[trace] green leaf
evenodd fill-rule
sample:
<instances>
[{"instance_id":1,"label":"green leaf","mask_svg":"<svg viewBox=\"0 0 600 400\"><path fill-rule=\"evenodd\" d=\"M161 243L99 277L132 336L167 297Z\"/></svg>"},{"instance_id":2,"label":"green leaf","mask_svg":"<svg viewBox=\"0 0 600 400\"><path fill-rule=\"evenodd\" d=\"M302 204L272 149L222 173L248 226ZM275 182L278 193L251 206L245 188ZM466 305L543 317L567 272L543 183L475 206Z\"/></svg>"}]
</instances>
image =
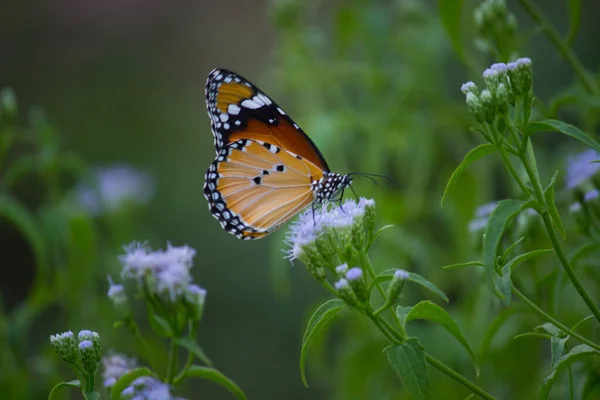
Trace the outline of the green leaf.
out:
<instances>
[{"instance_id":1,"label":"green leaf","mask_svg":"<svg viewBox=\"0 0 600 400\"><path fill-rule=\"evenodd\" d=\"M562 371L571 365L575 362L593 355L598 355L599 353L590 347L584 344L581 344L574 347L566 354L557 360L552 371L544 380L538 398L539 400L543 400L547 399L553 385Z\"/></svg>"},{"instance_id":2,"label":"green leaf","mask_svg":"<svg viewBox=\"0 0 600 400\"><path fill-rule=\"evenodd\" d=\"M448 181L445 188L441 201L441 206L443 206L444 201L447 195L449 190L464 172L469 165L485 156L495 151L495 146L489 143L488 143L477 146L473 149L467 154L459 165L454 171ZM449 0L448 3L456 3L450 0Z\"/></svg>"},{"instance_id":3,"label":"green leaf","mask_svg":"<svg viewBox=\"0 0 600 400\"><path fill-rule=\"evenodd\" d=\"M225 388L229 391L239 400L246 400L246 396L242 390L230 379L218 370L212 367L193 365L187 369L185 376L188 377L197 377L209 380Z\"/></svg>"},{"instance_id":4,"label":"green leaf","mask_svg":"<svg viewBox=\"0 0 600 400\"><path fill-rule=\"evenodd\" d=\"M377 230L374 235L374 239L378 237L378 235L382 233L382 232L386 230L394 227L396 225L390 224L388 225L386 225Z\"/></svg>"},{"instance_id":5,"label":"green leaf","mask_svg":"<svg viewBox=\"0 0 600 400\"><path fill-rule=\"evenodd\" d=\"M568 0L569 20L569 30L565 39L566 45L569 46L572 44L578 32L580 24L581 6L581 0Z\"/></svg>"},{"instance_id":6,"label":"green leaf","mask_svg":"<svg viewBox=\"0 0 600 400\"><path fill-rule=\"evenodd\" d=\"M448 297L435 285L418 274L406 271L410 275L406 280L416 283L441 297L444 301L449 302ZM369 287L369 292L378 284L386 281L391 280L394 274L397 269L389 269L384 271L374 278Z\"/></svg>"},{"instance_id":7,"label":"green leaf","mask_svg":"<svg viewBox=\"0 0 600 400\"><path fill-rule=\"evenodd\" d=\"M409 338L401 344L389 346L384 351L390 364L399 375L406 389L411 396L413 400L430 400L434 399L428 370L426 362L424 349L416 338Z\"/></svg>"},{"instance_id":8,"label":"green leaf","mask_svg":"<svg viewBox=\"0 0 600 400\"><path fill-rule=\"evenodd\" d=\"M564 336L565 334L557 327L553 324L549 322L542 324L535 327L535 331L544 331L551 335L552 336Z\"/></svg>"},{"instance_id":9,"label":"green leaf","mask_svg":"<svg viewBox=\"0 0 600 400\"><path fill-rule=\"evenodd\" d=\"M573 265L577 266L579 259L594 253L600 249L600 242L595 242L593 243L585 244L577 248L570 257L570 261Z\"/></svg>"},{"instance_id":10,"label":"green leaf","mask_svg":"<svg viewBox=\"0 0 600 400\"><path fill-rule=\"evenodd\" d=\"M305 386L308 387L308 385L305 374L305 364L308 348L316 336L335 315L343 308L345 303L339 299L332 299L327 301L317 308L309 320L307 326L302 342L300 361L300 369L302 381Z\"/></svg>"},{"instance_id":11,"label":"green leaf","mask_svg":"<svg viewBox=\"0 0 600 400\"><path fill-rule=\"evenodd\" d=\"M556 336L552 336L550 340L551 344L551 366L554 367L558 361L564 354L567 341L570 339L570 336L562 337Z\"/></svg>"},{"instance_id":12,"label":"green leaf","mask_svg":"<svg viewBox=\"0 0 600 400\"><path fill-rule=\"evenodd\" d=\"M150 307L148 310L148 319L150 326L155 334L161 337L173 337L173 332L170 325L168 321L155 313Z\"/></svg>"},{"instance_id":13,"label":"green leaf","mask_svg":"<svg viewBox=\"0 0 600 400\"><path fill-rule=\"evenodd\" d=\"M571 137L592 148L600 152L600 144L590 136L574 126L557 120L546 119L541 121L533 121L529 123L526 131L526 135L529 136L535 133L553 131L561 133Z\"/></svg>"},{"instance_id":14,"label":"green leaf","mask_svg":"<svg viewBox=\"0 0 600 400\"><path fill-rule=\"evenodd\" d=\"M100 393L96 392L87 392L85 393L84 394L84 399L87 400L100 400Z\"/></svg>"},{"instance_id":15,"label":"green leaf","mask_svg":"<svg viewBox=\"0 0 600 400\"><path fill-rule=\"evenodd\" d=\"M177 345L187 350L208 366L212 366L213 365L211 361L199 344L191 338L187 337L185 338L177 338L174 340Z\"/></svg>"},{"instance_id":16,"label":"green leaf","mask_svg":"<svg viewBox=\"0 0 600 400\"><path fill-rule=\"evenodd\" d=\"M38 221L31 212L24 207L19 201L8 195L0 195L0 218L5 218L14 224L28 242L36 258L38 278L41 281L49 282L50 278L50 272L47 263L47 257L45 240L42 234L42 230L39 225Z\"/></svg>"},{"instance_id":17,"label":"green leaf","mask_svg":"<svg viewBox=\"0 0 600 400\"><path fill-rule=\"evenodd\" d=\"M522 208L523 202L511 199L500 201L490 216L485 230L485 234L483 244L483 261L486 272L486 279L491 292L497 294L498 292L495 287L493 279L495 272L496 260L499 243L508 223Z\"/></svg>"},{"instance_id":18,"label":"green leaf","mask_svg":"<svg viewBox=\"0 0 600 400\"><path fill-rule=\"evenodd\" d=\"M455 51L461 60L464 60L465 56L464 48L461 35L462 19L462 12L464 0L439 0L438 3L439 16Z\"/></svg>"},{"instance_id":19,"label":"green leaf","mask_svg":"<svg viewBox=\"0 0 600 400\"><path fill-rule=\"evenodd\" d=\"M478 261L470 261L472 262L467 262L454 264L448 265L441 267L444 269L448 269L464 267L473 266L478 266L483 267L484 265L482 262Z\"/></svg>"},{"instance_id":20,"label":"green leaf","mask_svg":"<svg viewBox=\"0 0 600 400\"><path fill-rule=\"evenodd\" d=\"M524 236L517 240L506 249L502 256L502 260L506 260L508 257L511 251L520 243L526 238Z\"/></svg>"},{"instance_id":21,"label":"green leaf","mask_svg":"<svg viewBox=\"0 0 600 400\"><path fill-rule=\"evenodd\" d=\"M558 170L557 170L551 179L550 183L544 191L544 197L546 201L548 207L548 211L554 225L561 235L563 239L566 239L566 232L563 225L555 203L554 194L554 188L556 181Z\"/></svg>"},{"instance_id":22,"label":"green leaf","mask_svg":"<svg viewBox=\"0 0 600 400\"><path fill-rule=\"evenodd\" d=\"M512 287L512 283L511 276L513 270L519 265L526 261L536 257L540 255L554 251L554 249L541 249L535 250L516 256L505 264L502 269L502 275L500 281L500 290L504 296L503 300L506 305L509 305L511 300Z\"/></svg>"},{"instance_id":23,"label":"green leaf","mask_svg":"<svg viewBox=\"0 0 600 400\"><path fill-rule=\"evenodd\" d=\"M477 376L479 376L479 365L475 354L456 323L448 313L441 307L430 301L422 301L413 306L412 308L405 318L405 324L412 320L421 319L427 320L438 324L445 328L449 333L453 335L456 339L465 349L468 353L475 368Z\"/></svg>"},{"instance_id":24,"label":"green leaf","mask_svg":"<svg viewBox=\"0 0 600 400\"><path fill-rule=\"evenodd\" d=\"M54 386L51 390L48 397L48 400L53 400L58 393L58 392L64 389L72 387L73 388L81 389L81 384L79 380L72 380L74 381L66 382L62 382Z\"/></svg>"},{"instance_id":25,"label":"green leaf","mask_svg":"<svg viewBox=\"0 0 600 400\"><path fill-rule=\"evenodd\" d=\"M110 398L113 400L121 400L121 395L122 391L126 388L136 379L143 376L149 376L154 377L154 374L148 368L144 367L140 367L129 371L120 377L115 383L112 387L110 393Z\"/></svg>"}]
</instances>

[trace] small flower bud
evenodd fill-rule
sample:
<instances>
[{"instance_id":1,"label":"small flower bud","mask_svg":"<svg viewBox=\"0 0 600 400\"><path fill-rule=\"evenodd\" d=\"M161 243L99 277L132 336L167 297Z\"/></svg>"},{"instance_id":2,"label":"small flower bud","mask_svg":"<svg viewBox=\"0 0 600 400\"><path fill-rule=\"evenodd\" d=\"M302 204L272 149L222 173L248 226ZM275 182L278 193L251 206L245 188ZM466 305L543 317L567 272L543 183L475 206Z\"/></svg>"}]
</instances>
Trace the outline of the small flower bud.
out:
<instances>
[{"instance_id":1,"label":"small flower bud","mask_svg":"<svg viewBox=\"0 0 600 400\"><path fill-rule=\"evenodd\" d=\"M467 107L469 112L472 116L477 122L481 123L485 121L485 116L484 111L478 96L474 92L469 92L466 96L466 101Z\"/></svg>"},{"instance_id":2,"label":"small flower bud","mask_svg":"<svg viewBox=\"0 0 600 400\"><path fill-rule=\"evenodd\" d=\"M206 295L207 291L199 286L195 284L190 284L185 292L185 296L186 304L191 308L192 312L192 318L196 321L200 321L203 313Z\"/></svg>"},{"instance_id":3,"label":"small flower bud","mask_svg":"<svg viewBox=\"0 0 600 400\"><path fill-rule=\"evenodd\" d=\"M101 354L97 352L92 341L90 340L83 340L78 344L79 353L82 364L84 371L91 374L95 372L97 368L101 358Z\"/></svg>"},{"instance_id":4,"label":"small flower bud","mask_svg":"<svg viewBox=\"0 0 600 400\"><path fill-rule=\"evenodd\" d=\"M70 364L76 363L77 357L77 343L73 333L74 332L68 331L63 333L51 336L50 341L56 352L62 360Z\"/></svg>"},{"instance_id":5,"label":"small flower bud","mask_svg":"<svg viewBox=\"0 0 600 400\"><path fill-rule=\"evenodd\" d=\"M527 95L532 91L532 64L531 59L527 58L521 58L517 60L517 70L518 80L520 87L521 92Z\"/></svg>"},{"instance_id":6,"label":"small flower bud","mask_svg":"<svg viewBox=\"0 0 600 400\"><path fill-rule=\"evenodd\" d=\"M461 85L461 92L466 95L469 93L473 93L477 95L479 92L479 91L475 83L471 81L469 81Z\"/></svg>"},{"instance_id":7,"label":"small flower bud","mask_svg":"<svg viewBox=\"0 0 600 400\"><path fill-rule=\"evenodd\" d=\"M127 297L125 293L124 286L121 284L115 284L110 276L108 276L109 285L109 289L107 293L107 296L113 305L117 309L121 309L127 305Z\"/></svg>"},{"instance_id":8,"label":"small flower bud","mask_svg":"<svg viewBox=\"0 0 600 400\"><path fill-rule=\"evenodd\" d=\"M495 105L493 99L492 93L488 89L484 89L481 93L479 97L479 101L480 101L485 121L489 123L493 122L496 112Z\"/></svg>"},{"instance_id":9,"label":"small flower bud","mask_svg":"<svg viewBox=\"0 0 600 400\"><path fill-rule=\"evenodd\" d=\"M502 115L508 111L509 99L509 94L505 84L504 83L500 83L497 88L496 93L496 103L498 112Z\"/></svg>"},{"instance_id":10,"label":"small flower bud","mask_svg":"<svg viewBox=\"0 0 600 400\"><path fill-rule=\"evenodd\" d=\"M500 81L500 72L496 70L491 68L487 68L483 73L482 75L486 84L488 89L492 92Z\"/></svg>"},{"instance_id":11,"label":"small flower bud","mask_svg":"<svg viewBox=\"0 0 600 400\"><path fill-rule=\"evenodd\" d=\"M346 274L346 279L349 283L357 297L361 302L368 301L369 295L365 279L364 278L362 269L355 267L348 270Z\"/></svg>"},{"instance_id":12,"label":"small flower bud","mask_svg":"<svg viewBox=\"0 0 600 400\"><path fill-rule=\"evenodd\" d=\"M334 284L335 288L338 292L339 297L343 300L349 305L360 308L360 303L354 292L350 286L349 282L345 278L341 278Z\"/></svg>"},{"instance_id":13,"label":"small flower bud","mask_svg":"<svg viewBox=\"0 0 600 400\"><path fill-rule=\"evenodd\" d=\"M387 290L387 297L389 302L395 302L400 296L404 286L405 281L410 277L409 273L401 269L395 271Z\"/></svg>"},{"instance_id":14,"label":"small flower bud","mask_svg":"<svg viewBox=\"0 0 600 400\"><path fill-rule=\"evenodd\" d=\"M347 263L345 263L340 265L335 268L336 274L340 276L345 276L349 268Z\"/></svg>"},{"instance_id":15,"label":"small flower bud","mask_svg":"<svg viewBox=\"0 0 600 400\"><path fill-rule=\"evenodd\" d=\"M508 68L506 64L504 63L493 63L489 68L496 71L500 74L500 76L506 75L508 71Z\"/></svg>"}]
</instances>

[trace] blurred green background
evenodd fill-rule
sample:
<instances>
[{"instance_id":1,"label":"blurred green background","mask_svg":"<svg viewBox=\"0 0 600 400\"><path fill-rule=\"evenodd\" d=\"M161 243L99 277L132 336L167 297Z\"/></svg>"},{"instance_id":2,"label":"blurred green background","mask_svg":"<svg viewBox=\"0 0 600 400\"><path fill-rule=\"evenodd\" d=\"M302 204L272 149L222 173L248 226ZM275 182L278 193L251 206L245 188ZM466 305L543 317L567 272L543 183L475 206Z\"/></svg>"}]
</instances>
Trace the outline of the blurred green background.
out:
<instances>
[{"instance_id":1,"label":"blurred green background","mask_svg":"<svg viewBox=\"0 0 600 400\"><path fill-rule=\"evenodd\" d=\"M443 209L438 205L445 182L464 154L481 140L467 129L472 124L459 89L466 80L479 80L484 67L498 60L475 50L472 10L479 2L465 1L463 38L480 70L469 70L458 59L441 24L435 1L402 0L386 1L225 1L167 2L155 0L56 0L43 2L4 0L0 9L0 86L10 86L16 93L23 116L32 105L40 106L61 137L61 146L94 166L125 162L152 175L157 189L150 203L128 215L125 222L115 219L96 220L99 249L89 267L94 272L83 272L58 297L70 300L47 306L26 327L8 326L9 338L18 342L19 372L0 381L7 389L18 380L29 385L19 396L42 399L54 382L71 379L49 350L48 335L65 330L95 329L107 347L135 355L131 339L110 324L114 317L105 296L108 272L117 278L119 247L133 240L149 240L154 247L188 244L198 250L194 272L197 283L208 290L206 313L199 330L199 341L218 367L244 389L250 399L403 399L402 388L380 353L386 342L364 321L351 314L342 316L309 354L309 389L302 387L298 366L301 337L308 313L327 296L299 264L292 266L284 259L283 230L262 241L243 242L222 231L208 211L202 190L204 172L214 157L213 141L204 105L204 81L214 67L228 68L248 78L276 100L317 143L335 172L363 171L391 175L392 183L355 182L359 194L377 201L380 224L398 225L384 235L372 252L378 269L398 267L419 272L447 292L452 300L447 307L475 349L480 349L490 322L504 307L491 298L475 270L441 270L443 265L476 259L479 254L467 227L477 205L516 193L496 159L487 160L470 169ZM548 344L529 339L512 342L511 337L542 322L525 314L508 322L490 347L477 353L482 362L481 386L503 398L533 399L548 368ZM573 73L514 1L508 3L518 20L518 55L533 59L535 95L545 102L572 84ZM26 297L36 271L34 257L26 241L10 223L0 221L1 291L5 314L11 315ZM419 324L414 330L431 353L474 380L467 356L445 331ZM583 2L581 28L573 49L590 69L598 67L599 2ZM563 166L567 152L582 149L553 135L536 141L544 179ZM47 194L34 176L17 184L14 192L31 210L39 210ZM231 395L207 382L187 385L180 394L190 399L229 399ZM431 372L441 399L464 399L469 393L436 371ZM536 2L561 31L567 27L565 0ZM576 110L563 110L559 116L590 130L596 125ZM567 321L576 322L584 313L578 302L568 309L555 310ZM408 288L407 305L427 294Z\"/></svg>"}]
</instances>

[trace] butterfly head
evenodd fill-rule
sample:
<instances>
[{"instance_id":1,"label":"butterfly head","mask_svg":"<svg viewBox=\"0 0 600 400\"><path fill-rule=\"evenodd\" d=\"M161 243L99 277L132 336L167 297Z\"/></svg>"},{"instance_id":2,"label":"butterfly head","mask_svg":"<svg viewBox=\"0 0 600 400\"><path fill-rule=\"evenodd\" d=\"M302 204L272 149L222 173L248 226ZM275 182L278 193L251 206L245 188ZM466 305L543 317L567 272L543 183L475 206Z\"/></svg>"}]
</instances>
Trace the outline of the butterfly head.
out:
<instances>
[{"instance_id":1,"label":"butterfly head","mask_svg":"<svg viewBox=\"0 0 600 400\"><path fill-rule=\"evenodd\" d=\"M343 194L344 189L350 186L352 182L352 177L349 175L344 175L336 173L325 173L322 178L312 183L312 190L315 195L315 201L318 203L322 203L330 201L338 194Z\"/></svg>"}]
</instances>

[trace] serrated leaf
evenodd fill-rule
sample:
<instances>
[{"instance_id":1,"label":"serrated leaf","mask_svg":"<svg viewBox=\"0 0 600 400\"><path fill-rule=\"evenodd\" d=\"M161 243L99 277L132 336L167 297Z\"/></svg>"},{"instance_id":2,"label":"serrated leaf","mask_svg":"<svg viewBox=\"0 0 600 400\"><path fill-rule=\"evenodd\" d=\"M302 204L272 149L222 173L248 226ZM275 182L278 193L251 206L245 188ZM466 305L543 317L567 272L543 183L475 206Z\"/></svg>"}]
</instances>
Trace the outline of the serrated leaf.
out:
<instances>
[{"instance_id":1,"label":"serrated leaf","mask_svg":"<svg viewBox=\"0 0 600 400\"><path fill-rule=\"evenodd\" d=\"M503 266L502 271L502 276L500 282L500 289L505 298L503 300L506 305L509 305L511 300L512 286L512 282L511 278L512 272L516 267L524 262L541 255L554 251L554 249L539 249L518 255L509 261Z\"/></svg>"},{"instance_id":2,"label":"serrated leaf","mask_svg":"<svg viewBox=\"0 0 600 400\"><path fill-rule=\"evenodd\" d=\"M188 337L183 338L176 338L174 341L177 345L185 349L196 356L200 360L208 366L213 366L212 362L201 347L196 341Z\"/></svg>"},{"instance_id":3,"label":"serrated leaf","mask_svg":"<svg viewBox=\"0 0 600 400\"><path fill-rule=\"evenodd\" d=\"M539 400L543 400L547 399L553 385L562 371L571 365L575 362L593 355L599 355L599 353L590 347L584 344L581 344L574 347L566 354L557 360L551 373L544 379L538 398Z\"/></svg>"},{"instance_id":4,"label":"serrated leaf","mask_svg":"<svg viewBox=\"0 0 600 400\"><path fill-rule=\"evenodd\" d=\"M549 131L562 133L575 139L595 150L600 152L600 144L590 136L574 126L557 120L546 119L541 121L533 121L529 123L525 134L528 136L538 132L549 132Z\"/></svg>"},{"instance_id":5,"label":"serrated leaf","mask_svg":"<svg viewBox=\"0 0 600 400\"><path fill-rule=\"evenodd\" d=\"M412 397L413 400L430 400L434 399L433 393L426 361L424 349L416 338L409 338L401 344L389 346L384 351L387 357L389 363L399 375L407 391Z\"/></svg>"},{"instance_id":6,"label":"serrated leaf","mask_svg":"<svg viewBox=\"0 0 600 400\"><path fill-rule=\"evenodd\" d=\"M544 197L546 201L548 207L548 211L554 225L561 235L564 241L566 238L566 232L563 225L555 203L554 194L554 188L556 181L558 170L557 170L551 179L550 183L544 191Z\"/></svg>"},{"instance_id":7,"label":"serrated leaf","mask_svg":"<svg viewBox=\"0 0 600 400\"><path fill-rule=\"evenodd\" d=\"M66 382L62 382L54 386L51 390L48 397L48 400L51 400L55 398L59 391L69 388L74 388L81 389L81 384L79 380L74 380L72 381Z\"/></svg>"},{"instance_id":8,"label":"serrated leaf","mask_svg":"<svg viewBox=\"0 0 600 400\"><path fill-rule=\"evenodd\" d=\"M444 301L449 302L448 297L437 286L418 274L406 271L409 275L407 280L420 285L425 288L441 297ZM378 276L374 278L369 287L369 291L378 284L392 279L393 276L397 269L389 269L380 273Z\"/></svg>"},{"instance_id":9,"label":"serrated leaf","mask_svg":"<svg viewBox=\"0 0 600 400\"><path fill-rule=\"evenodd\" d=\"M500 201L490 216L485 230L485 234L483 242L483 261L486 273L486 280L492 293L497 294L498 292L494 284L493 279L495 272L497 253L500 240L508 223L521 209L523 202L511 199Z\"/></svg>"},{"instance_id":10,"label":"serrated leaf","mask_svg":"<svg viewBox=\"0 0 600 400\"><path fill-rule=\"evenodd\" d=\"M187 370L185 376L188 377L197 377L209 380L213 382L218 384L226 389L230 392L239 400L246 400L246 396L244 392L230 379L218 370L212 367L205 366L191 365Z\"/></svg>"},{"instance_id":11,"label":"serrated leaf","mask_svg":"<svg viewBox=\"0 0 600 400\"><path fill-rule=\"evenodd\" d=\"M136 379L145 376L149 376L154 377L154 374L148 368L144 367L140 367L131 370L124 374L115 382L110 391L110 396L111 400L121 400L121 395L122 391L126 388Z\"/></svg>"},{"instance_id":12,"label":"serrated leaf","mask_svg":"<svg viewBox=\"0 0 600 400\"><path fill-rule=\"evenodd\" d=\"M482 144L469 151L457 168L454 171L450 177L446 185L441 201L441 206L443 206L444 201L450 189L454 184L464 172L469 165L485 156L495 151L495 146L489 143L485 143L487 144Z\"/></svg>"},{"instance_id":13,"label":"serrated leaf","mask_svg":"<svg viewBox=\"0 0 600 400\"><path fill-rule=\"evenodd\" d=\"M566 45L569 46L572 44L578 32L580 24L581 6L581 0L568 0L569 20L569 30L566 36L565 41Z\"/></svg>"},{"instance_id":14,"label":"serrated leaf","mask_svg":"<svg viewBox=\"0 0 600 400\"><path fill-rule=\"evenodd\" d=\"M474 366L477 376L479 376L479 366L478 361L471 347L463 335L455 321L452 318L443 308L430 301L421 301L412 307L412 308L405 317L405 324L412 320L421 319L427 320L438 324L445 328L449 333L453 335L458 342L462 345L469 355Z\"/></svg>"},{"instance_id":15,"label":"serrated leaf","mask_svg":"<svg viewBox=\"0 0 600 400\"><path fill-rule=\"evenodd\" d=\"M465 59L464 47L461 35L462 21L462 13L464 0L438 0L438 9L440 18L453 47L455 51L461 60Z\"/></svg>"},{"instance_id":16,"label":"serrated leaf","mask_svg":"<svg viewBox=\"0 0 600 400\"><path fill-rule=\"evenodd\" d=\"M302 381L307 388L308 386L305 374L305 365L308 348L315 337L336 314L344 307L345 303L339 299L332 299L327 301L317 308L309 320L306 330L303 337L301 350L300 363L300 369Z\"/></svg>"}]
</instances>

